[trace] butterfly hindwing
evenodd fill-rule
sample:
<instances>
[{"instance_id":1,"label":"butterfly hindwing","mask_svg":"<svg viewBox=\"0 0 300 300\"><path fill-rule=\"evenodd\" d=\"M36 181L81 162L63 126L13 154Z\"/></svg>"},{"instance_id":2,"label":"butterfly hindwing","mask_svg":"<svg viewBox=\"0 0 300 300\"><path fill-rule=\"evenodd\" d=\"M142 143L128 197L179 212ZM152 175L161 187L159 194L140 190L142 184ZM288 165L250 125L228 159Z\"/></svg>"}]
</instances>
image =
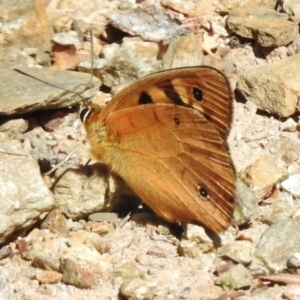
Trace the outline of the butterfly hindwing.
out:
<instances>
[{"instance_id":1,"label":"butterfly hindwing","mask_svg":"<svg viewBox=\"0 0 300 300\"><path fill-rule=\"evenodd\" d=\"M179 221L193 221L202 223L208 228L215 232L219 232L227 227L233 210L233 198L234 176L228 152L218 132L213 125L196 110L171 104L163 104L159 103L120 110L109 115L106 120L106 126L107 134L113 142L113 147L103 147L102 153L108 152L109 161L105 162L113 166L113 170L122 177L131 188L159 215L172 222Z\"/></svg>"}]
</instances>

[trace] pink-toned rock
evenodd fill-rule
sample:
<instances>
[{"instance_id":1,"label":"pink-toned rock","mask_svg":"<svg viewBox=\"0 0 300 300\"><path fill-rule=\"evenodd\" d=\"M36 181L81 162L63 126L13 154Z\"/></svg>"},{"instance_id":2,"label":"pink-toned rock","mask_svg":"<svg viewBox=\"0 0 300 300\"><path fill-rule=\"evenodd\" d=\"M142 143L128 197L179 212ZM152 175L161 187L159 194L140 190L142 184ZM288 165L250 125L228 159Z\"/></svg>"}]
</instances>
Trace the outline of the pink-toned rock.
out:
<instances>
[{"instance_id":1,"label":"pink-toned rock","mask_svg":"<svg viewBox=\"0 0 300 300\"><path fill-rule=\"evenodd\" d=\"M109 233L111 230L111 226L105 222L100 222L102 223L94 223L91 227L91 231L100 234L98 235L103 235Z\"/></svg>"},{"instance_id":2,"label":"pink-toned rock","mask_svg":"<svg viewBox=\"0 0 300 300\"><path fill-rule=\"evenodd\" d=\"M60 258L60 270L63 274L63 282L74 285L80 288L87 288L92 286L97 279L101 274L106 274L112 268L111 263L104 257L94 248L90 246L84 245L80 245L71 247L65 252L64 256Z\"/></svg>"},{"instance_id":3,"label":"pink-toned rock","mask_svg":"<svg viewBox=\"0 0 300 300\"><path fill-rule=\"evenodd\" d=\"M81 230L83 231L76 232L71 235L72 236L68 238L68 244L71 246L76 246L84 244L85 241L87 237L88 233L88 232Z\"/></svg>"},{"instance_id":4,"label":"pink-toned rock","mask_svg":"<svg viewBox=\"0 0 300 300\"><path fill-rule=\"evenodd\" d=\"M103 238L98 234L93 232L87 232L87 234L85 242L86 245L89 245L93 247L102 254L104 253L108 253L110 248L110 244L108 240Z\"/></svg>"},{"instance_id":5,"label":"pink-toned rock","mask_svg":"<svg viewBox=\"0 0 300 300\"><path fill-rule=\"evenodd\" d=\"M36 278L40 283L45 284L54 284L62 281L63 276L61 273L53 271L42 271L36 275Z\"/></svg>"},{"instance_id":6,"label":"pink-toned rock","mask_svg":"<svg viewBox=\"0 0 300 300\"><path fill-rule=\"evenodd\" d=\"M66 221L66 219L62 213L63 212L59 209L54 209L47 215L46 219L42 222L41 227L41 229L48 229L51 231L49 232L56 233L62 235L67 235L69 231Z\"/></svg>"},{"instance_id":7,"label":"pink-toned rock","mask_svg":"<svg viewBox=\"0 0 300 300\"><path fill-rule=\"evenodd\" d=\"M265 155L259 158L254 164L246 168L245 170L241 175L241 177L248 186L252 187L255 194L258 199L262 199L269 196L271 193L275 184L284 178L287 174L287 166L281 158L275 156Z\"/></svg>"},{"instance_id":8,"label":"pink-toned rock","mask_svg":"<svg viewBox=\"0 0 300 300\"><path fill-rule=\"evenodd\" d=\"M90 288L95 282L99 276L99 274L96 266L90 264L86 262L79 261L75 261L70 259L63 259L61 262L61 270L63 273L63 280L65 283L73 285L79 288Z\"/></svg>"}]
</instances>

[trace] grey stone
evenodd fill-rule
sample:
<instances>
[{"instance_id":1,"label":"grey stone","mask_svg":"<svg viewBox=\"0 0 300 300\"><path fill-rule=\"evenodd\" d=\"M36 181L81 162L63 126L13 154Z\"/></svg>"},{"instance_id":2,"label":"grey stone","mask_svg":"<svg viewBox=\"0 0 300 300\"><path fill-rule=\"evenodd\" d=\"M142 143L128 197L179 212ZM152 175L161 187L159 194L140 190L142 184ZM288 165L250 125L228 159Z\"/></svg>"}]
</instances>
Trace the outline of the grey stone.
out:
<instances>
[{"instance_id":1,"label":"grey stone","mask_svg":"<svg viewBox=\"0 0 300 300\"><path fill-rule=\"evenodd\" d=\"M41 176L39 167L36 161L22 149L21 143L17 139L0 143L0 197L1 201L0 222L0 243L7 241L15 234L20 234L30 228L35 223L42 212L50 211L54 206L54 200L53 196L43 180Z\"/></svg>"},{"instance_id":2,"label":"grey stone","mask_svg":"<svg viewBox=\"0 0 300 300\"><path fill-rule=\"evenodd\" d=\"M0 272L0 299L7 300L16 300L18 299L16 295L14 293L13 287L11 283L9 281L7 277L4 273Z\"/></svg>"},{"instance_id":3,"label":"grey stone","mask_svg":"<svg viewBox=\"0 0 300 300\"><path fill-rule=\"evenodd\" d=\"M300 21L300 4L299 0L290 0L288 1L284 1L283 6L284 11L290 15L293 19L294 20L299 23Z\"/></svg>"},{"instance_id":4,"label":"grey stone","mask_svg":"<svg viewBox=\"0 0 300 300\"><path fill-rule=\"evenodd\" d=\"M173 37L187 33L187 31L175 22L171 20L168 16L164 14L156 13L154 19L152 14L136 9L138 10L132 10L125 14L111 14L108 18L113 26L119 29L129 33L133 35L137 35L142 37L143 39L157 42L162 41L170 41Z\"/></svg>"},{"instance_id":5,"label":"grey stone","mask_svg":"<svg viewBox=\"0 0 300 300\"><path fill-rule=\"evenodd\" d=\"M100 85L99 79L93 77L93 88L90 87L91 79L91 75L76 72L66 71L59 71L48 69L22 67L18 67L14 65L6 65L1 66L0 83L0 88L2 99L0 102L0 115L7 115L22 114L39 110L52 109L73 106L85 100L89 99L94 94ZM37 79L32 78L16 71L14 68L16 68L31 75L36 77ZM81 98L75 94L75 92L83 97ZM67 89L62 90L61 88Z\"/></svg>"},{"instance_id":6,"label":"grey stone","mask_svg":"<svg viewBox=\"0 0 300 300\"><path fill-rule=\"evenodd\" d=\"M95 165L83 166L76 168L63 168L58 170L55 175L59 179L57 183L54 187L54 193L57 207L59 207L66 216L73 219L78 219L100 210L105 205L105 196L107 188L107 169L99 164L93 164Z\"/></svg>"},{"instance_id":7,"label":"grey stone","mask_svg":"<svg viewBox=\"0 0 300 300\"><path fill-rule=\"evenodd\" d=\"M300 92L300 88L299 84L300 80L300 71L299 67L300 63L300 54L296 54L296 55L283 59L279 62L267 66L263 66L251 69L244 72L240 75L237 85L237 89L246 99L255 103L259 109L263 110L281 117L288 117L299 111L298 104L298 96Z\"/></svg>"},{"instance_id":8,"label":"grey stone","mask_svg":"<svg viewBox=\"0 0 300 300\"><path fill-rule=\"evenodd\" d=\"M274 9L269 8L266 6L255 6L251 3L249 4L232 9L229 13L227 23L230 30L239 35L246 38L250 38L256 40L262 47L278 47L284 45L286 45L294 40L298 31L298 25L289 19L288 15L276 12Z\"/></svg>"},{"instance_id":9,"label":"grey stone","mask_svg":"<svg viewBox=\"0 0 300 300\"><path fill-rule=\"evenodd\" d=\"M256 247L255 256L261 260L271 271L277 273L287 268L287 261L293 253L300 251L300 238L299 234L300 230L300 225L296 221L292 220L285 220L276 223L267 229L261 237Z\"/></svg>"},{"instance_id":10,"label":"grey stone","mask_svg":"<svg viewBox=\"0 0 300 300\"><path fill-rule=\"evenodd\" d=\"M253 282L253 279L249 271L242 264L238 264L238 265L231 267L228 271L223 273L219 277L216 281L217 284L222 285L236 289L239 289L245 287L251 286Z\"/></svg>"}]
</instances>

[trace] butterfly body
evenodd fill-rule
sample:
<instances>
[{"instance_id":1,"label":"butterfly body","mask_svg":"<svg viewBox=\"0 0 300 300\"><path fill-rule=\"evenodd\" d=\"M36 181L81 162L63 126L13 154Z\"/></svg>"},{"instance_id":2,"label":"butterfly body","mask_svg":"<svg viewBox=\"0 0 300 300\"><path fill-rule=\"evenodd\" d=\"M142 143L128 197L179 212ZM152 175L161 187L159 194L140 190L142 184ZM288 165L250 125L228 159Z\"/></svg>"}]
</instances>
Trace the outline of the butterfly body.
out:
<instances>
[{"instance_id":1,"label":"butterfly body","mask_svg":"<svg viewBox=\"0 0 300 300\"><path fill-rule=\"evenodd\" d=\"M118 94L104 109L92 108L86 119L85 126L94 157L111 168L116 173L124 179L137 195L161 217L171 222L197 222L201 223L214 232L218 233L228 227L234 206L233 198L235 177L226 143L231 117L231 97L226 78L216 70L205 67L191 67L160 72L141 79L126 88Z\"/></svg>"}]
</instances>

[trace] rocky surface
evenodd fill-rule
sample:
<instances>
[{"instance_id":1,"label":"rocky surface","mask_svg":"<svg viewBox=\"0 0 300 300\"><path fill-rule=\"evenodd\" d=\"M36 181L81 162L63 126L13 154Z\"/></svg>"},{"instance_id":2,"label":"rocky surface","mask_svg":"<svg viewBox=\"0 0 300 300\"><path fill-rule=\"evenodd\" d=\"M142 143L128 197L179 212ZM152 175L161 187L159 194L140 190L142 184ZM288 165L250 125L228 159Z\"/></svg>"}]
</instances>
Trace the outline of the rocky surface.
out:
<instances>
[{"instance_id":1,"label":"rocky surface","mask_svg":"<svg viewBox=\"0 0 300 300\"><path fill-rule=\"evenodd\" d=\"M0 298L17 300L62 299L156 299L300 299L299 255L300 177L299 67L300 37L298 28L300 20L298 1L249 0L207 1L148 0L142 1L116 0L91 0L87 1L65 0L46 2L29 0L0 3L3 18L0 34L1 47L0 102L0 195L1 202L0 225ZM165 222L146 209L136 209L140 202L120 178L113 177L105 166L94 162L86 166L90 156L78 114L80 107L91 95L95 95L93 102L103 106L125 84L147 74L163 69L194 65L210 65L227 74L234 93L234 116L228 141L232 159L237 170L235 224L220 235L218 246L202 227L190 224L179 226ZM90 27L93 29L93 60L92 64ZM16 67L29 75L15 71ZM91 83L91 68L95 76Z\"/></svg>"}]
</instances>

